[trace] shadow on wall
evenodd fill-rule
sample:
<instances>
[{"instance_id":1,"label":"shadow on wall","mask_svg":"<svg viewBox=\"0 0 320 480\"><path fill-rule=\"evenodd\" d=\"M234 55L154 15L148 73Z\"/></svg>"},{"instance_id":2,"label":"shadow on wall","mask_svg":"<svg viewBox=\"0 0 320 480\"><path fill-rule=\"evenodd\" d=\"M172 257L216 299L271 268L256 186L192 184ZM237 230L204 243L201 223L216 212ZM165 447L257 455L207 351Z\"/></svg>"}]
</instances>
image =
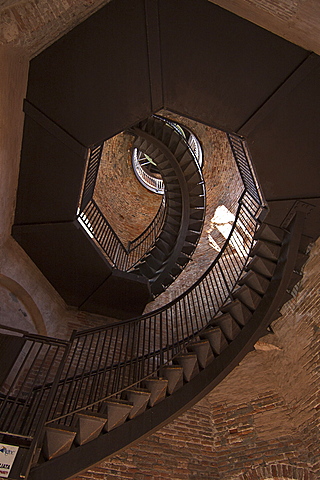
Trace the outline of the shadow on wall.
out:
<instances>
[{"instance_id":1,"label":"shadow on wall","mask_svg":"<svg viewBox=\"0 0 320 480\"><path fill-rule=\"evenodd\" d=\"M14 280L0 273L0 323L15 327L29 332L32 331L41 335L47 335L47 332L43 318L36 304L26 290L18 283Z\"/></svg>"}]
</instances>

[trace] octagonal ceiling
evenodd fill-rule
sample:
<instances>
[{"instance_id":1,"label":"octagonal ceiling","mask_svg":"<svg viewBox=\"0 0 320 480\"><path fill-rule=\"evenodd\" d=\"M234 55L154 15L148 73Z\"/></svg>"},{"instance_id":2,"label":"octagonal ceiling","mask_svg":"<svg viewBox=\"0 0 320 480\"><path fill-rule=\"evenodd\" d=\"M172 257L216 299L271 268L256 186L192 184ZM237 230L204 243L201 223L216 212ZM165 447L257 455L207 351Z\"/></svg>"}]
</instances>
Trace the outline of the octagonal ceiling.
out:
<instances>
[{"instance_id":1,"label":"octagonal ceiling","mask_svg":"<svg viewBox=\"0 0 320 480\"><path fill-rule=\"evenodd\" d=\"M13 234L26 250L32 247L34 236L43 237L45 242L56 235L58 245L63 245L65 231L73 226L88 149L163 108L223 130L237 132L246 136L266 198L270 205L273 223L281 223L297 199L320 207L318 161L320 148L318 130L320 122L320 63L318 57L204 0L133 0L114 0L31 61L27 96L24 109L26 115L15 223ZM85 296L93 281L97 286L103 281L98 251L91 251L90 263L96 266L90 275L78 262L86 248L86 241L81 239L81 245L72 265ZM309 215L308 234L317 236L320 230L318 209ZM50 265L63 264L65 257L57 247ZM72 241L65 251L74 251ZM65 284L70 286L70 278L64 278ZM57 279L64 276L57 270ZM51 256L43 251L42 257Z\"/></svg>"}]
</instances>

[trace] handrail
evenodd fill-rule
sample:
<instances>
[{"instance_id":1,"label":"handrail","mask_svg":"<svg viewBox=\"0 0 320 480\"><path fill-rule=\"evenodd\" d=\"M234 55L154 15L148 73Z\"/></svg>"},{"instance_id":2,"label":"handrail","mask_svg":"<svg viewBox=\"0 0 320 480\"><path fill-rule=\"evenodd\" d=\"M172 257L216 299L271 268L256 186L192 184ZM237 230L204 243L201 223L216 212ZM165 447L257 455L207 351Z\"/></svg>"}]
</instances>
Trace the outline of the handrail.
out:
<instances>
[{"instance_id":1,"label":"handrail","mask_svg":"<svg viewBox=\"0 0 320 480\"><path fill-rule=\"evenodd\" d=\"M164 191L164 184L162 178L157 178L150 175L144 170L140 164L138 157L139 153L139 149L135 147L132 156L132 164L134 172L141 184L149 190L155 193L163 195Z\"/></svg>"},{"instance_id":2,"label":"handrail","mask_svg":"<svg viewBox=\"0 0 320 480\"><path fill-rule=\"evenodd\" d=\"M180 352L212 319L228 300L246 266L261 212L265 207L262 197L257 195L258 189L251 174L249 159L241 156L241 167L247 174L243 179L244 187L232 229L222 249L211 265L192 286L170 303L148 314L107 326L97 327L74 333L70 342L48 339L35 335L26 338L25 343L1 391L0 406L1 419L0 430L30 438L35 435L39 435L39 419L42 428L44 417L47 424L56 421L70 425L76 412L90 407L93 411L98 411L103 401L110 396L119 396L123 390L158 372Z\"/></svg>"},{"instance_id":3,"label":"handrail","mask_svg":"<svg viewBox=\"0 0 320 480\"><path fill-rule=\"evenodd\" d=\"M144 232L135 239L129 242L129 247L126 248L110 224L93 198L94 190L103 151L103 143L92 148L90 152L82 194L77 215L77 220L92 239L97 243L113 266L120 270L127 271L131 270L135 265L145 257L154 245L162 229L165 218L165 200L161 203L158 211L154 218ZM194 159L195 163L201 167L202 163L202 153L200 144L195 136L186 128L183 129L173 122L165 118L155 115L154 117L159 119L176 131L189 149ZM134 171L143 178L153 191L157 193L163 193L164 189L162 180L155 179L147 174L141 167L137 159L133 164ZM189 145L184 129L188 132L192 141Z\"/></svg>"},{"instance_id":4,"label":"handrail","mask_svg":"<svg viewBox=\"0 0 320 480\"><path fill-rule=\"evenodd\" d=\"M233 134L227 134L230 145L236 162L239 170L239 172L246 190L256 201L262 205L266 205L266 203L263 194L256 176L253 164L251 160L249 152L245 142L243 138L237 135Z\"/></svg>"},{"instance_id":5,"label":"handrail","mask_svg":"<svg viewBox=\"0 0 320 480\"><path fill-rule=\"evenodd\" d=\"M120 239L93 198L93 194L99 167L103 150L103 143L92 149L88 162L86 178L84 184L80 206L77 213L77 220L90 237L97 243L113 266L120 270L127 271L133 268L147 253L154 244L162 228L165 216L165 199L163 199L155 216L151 222L142 233L137 236L134 240L130 241L126 248Z\"/></svg>"},{"instance_id":6,"label":"handrail","mask_svg":"<svg viewBox=\"0 0 320 480\"><path fill-rule=\"evenodd\" d=\"M144 256L154 244L163 225L166 209L165 199L163 199L155 216L151 223L147 226L145 230L132 241L130 241L127 248L123 244L114 230L107 220L95 201L91 199L83 210L78 215L78 221L87 232L89 236L97 242L113 266L120 270L127 271L132 269Z\"/></svg>"},{"instance_id":7,"label":"handrail","mask_svg":"<svg viewBox=\"0 0 320 480\"><path fill-rule=\"evenodd\" d=\"M153 115L153 117L160 120L165 125L167 125L175 131L182 139L192 155L195 162L202 169L203 161L203 157L202 148L198 139L188 128L159 115ZM132 163L133 169L137 178L144 187L153 192L159 194L164 194L164 183L162 178L158 178L147 173L140 163L141 158L140 155L144 157L143 159L147 159L148 164L148 158L139 148L135 147L132 156Z\"/></svg>"},{"instance_id":8,"label":"handrail","mask_svg":"<svg viewBox=\"0 0 320 480\"><path fill-rule=\"evenodd\" d=\"M246 265L261 208L259 204L255 203L250 195L244 193L241 199L235 221L227 241L219 254L212 264L193 286L169 304L141 317L116 323L109 326L92 328L75 334L73 347L57 390L55 405L48 421L62 421L69 424L74 413L90 405L96 410L106 398L119 394L129 386L139 383L142 379L154 374L177 355L185 345L201 331L219 311L230 295ZM78 392L76 397L72 394L73 390Z\"/></svg>"}]
</instances>

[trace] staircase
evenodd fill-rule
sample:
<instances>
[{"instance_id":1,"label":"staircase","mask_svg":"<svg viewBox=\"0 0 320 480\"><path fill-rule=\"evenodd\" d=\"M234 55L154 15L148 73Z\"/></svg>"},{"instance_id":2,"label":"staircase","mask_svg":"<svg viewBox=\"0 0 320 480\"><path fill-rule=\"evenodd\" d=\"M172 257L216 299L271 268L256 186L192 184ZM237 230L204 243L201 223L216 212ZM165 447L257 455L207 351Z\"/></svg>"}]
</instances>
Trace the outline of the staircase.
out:
<instances>
[{"instance_id":1,"label":"staircase","mask_svg":"<svg viewBox=\"0 0 320 480\"><path fill-rule=\"evenodd\" d=\"M161 117L153 115L130 129L129 133L135 135L134 148L151 158L163 178L164 189L164 199L155 217L145 231L126 248L113 229L92 197L98 172L102 150L101 144L93 149L89 160L78 219L80 224L90 236L92 242L98 244L113 267L133 274L132 279L137 275L147 280L152 296L155 297L164 291L177 277L183 270L190 260L200 238L205 215L205 187L200 166L193 150L175 124Z\"/></svg>"},{"instance_id":2,"label":"staircase","mask_svg":"<svg viewBox=\"0 0 320 480\"><path fill-rule=\"evenodd\" d=\"M249 260L232 292L215 315L211 315L209 307L211 301L204 300L202 306L198 305L201 313L209 318L206 325L180 341L171 351L170 360L158 363L152 373L129 385L112 395L72 414L69 426L50 420L45 428L43 446L36 465L31 470L29 479L52 478L61 479L85 468L150 433L172 419L201 398L235 367L261 336L269 333L267 329L273 319L279 316L279 310L290 297L290 290L300 278L301 259L307 260L306 245L308 239L301 235L304 215L298 213L287 231L263 223L255 234ZM141 356L130 359L131 367L135 364L137 370L143 371L141 365L148 360ZM155 354L160 361L161 351L150 353L150 358ZM125 367L116 366L125 373ZM63 470L63 475L56 474ZM204 276L209 280L210 274Z\"/></svg>"},{"instance_id":3,"label":"staircase","mask_svg":"<svg viewBox=\"0 0 320 480\"><path fill-rule=\"evenodd\" d=\"M9 478L61 480L71 477L158 429L198 401L227 375L268 331L271 321L280 316L279 309L291 296L290 291L301 277L300 269L307 258L307 249L310 239L303 235L304 212L297 209L288 227L282 228L265 223L265 206L255 182L242 140L231 137L244 187L232 229L221 251L208 269L195 284L172 302L148 314L111 325L74 333L69 342L26 334L16 342L11 339L13 355L0 394L0 435L3 442L21 447ZM154 287L154 295L160 293L175 277L189 260L200 234L204 211L203 185L199 171L175 131L160 118L150 118L133 128L137 147L155 159L164 179L168 198L163 229L151 250L135 268L135 273L147 276Z\"/></svg>"},{"instance_id":4,"label":"staircase","mask_svg":"<svg viewBox=\"0 0 320 480\"><path fill-rule=\"evenodd\" d=\"M287 231L264 223L256 230L247 209L250 203L243 197L231 235L218 258L198 282L174 302L150 314L106 328L93 329L75 334L64 351L64 360L60 355L55 380L50 381L50 374L43 386L33 387L26 402L18 402L12 395L15 385L2 402L3 423L9 418L13 402L20 419L20 427L27 428L24 433L30 432L31 417L39 421L38 411L51 394L44 428L33 436L28 452L32 454L32 467L29 474L30 479L63 479L73 475L159 428L199 400L224 378L254 346L257 340L268 332L268 325L279 315L279 309L290 297L290 290L300 278L301 265L307 258L306 249L309 239L302 235L304 214L299 211ZM244 251L240 252L232 247L233 239L238 238L241 224ZM24 472L28 475L30 464ZM7 427L2 423L1 431ZM243 257L243 265L238 266ZM11 438L7 435L3 441Z\"/></svg>"},{"instance_id":5,"label":"staircase","mask_svg":"<svg viewBox=\"0 0 320 480\"><path fill-rule=\"evenodd\" d=\"M205 214L205 188L201 170L189 145L180 133L169 123L164 118L157 116L152 116L132 128L132 132L137 136L133 146L152 158L162 176L165 187L167 210L162 230L153 247L147 254L135 267L133 271L149 279L151 290L154 296L159 295L173 282L189 262L200 238Z\"/></svg>"}]
</instances>

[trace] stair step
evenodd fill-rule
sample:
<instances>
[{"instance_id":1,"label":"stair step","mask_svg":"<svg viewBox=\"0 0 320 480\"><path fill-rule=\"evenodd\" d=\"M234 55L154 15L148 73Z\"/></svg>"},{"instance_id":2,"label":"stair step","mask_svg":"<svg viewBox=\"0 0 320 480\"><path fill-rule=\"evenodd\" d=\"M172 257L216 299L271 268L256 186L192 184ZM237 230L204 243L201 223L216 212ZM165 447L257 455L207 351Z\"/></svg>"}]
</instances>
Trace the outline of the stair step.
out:
<instances>
[{"instance_id":1,"label":"stair step","mask_svg":"<svg viewBox=\"0 0 320 480\"><path fill-rule=\"evenodd\" d=\"M144 262L138 265L140 273L147 278L151 278L153 277L155 272L147 263Z\"/></svg>"},{"instance_id":2,"label":"stair step","mask_svg":"<svg viewBox=\"0 0 320 480\"><path fill-rule=\"evenodd\" d=\"M179 275L182 271L183 270L182 265L177 264L172 267L171 272L172 276L175 277Z\"/></svg>"},{"instance_id":3,"label":"stair step","mask_svg":"<svg viewBox=\"0 0 320 480\"><path fill-rule=\"evenodd\" d=\"M157 258L153 255L153 249L150 254L145 258L145 262L154 270L152 271L157 271L160 266L161 266L162 262L162 261Z\"/></svg>"},{"instance_id":4,"label":"stair step","mask_svg":"<svg viewBox=\"0 0 320 480\"><path fill-rule=\"evenodd\" d=\"M199 183L195 184L188 184L189 188L190 186L189 193L191 195L204 195L204 188L203 184Z\"/></svg>"},{"instance_id":5,"label":"stair step","mask_svg":"<svg viewBox=\"0 0 320 480\"><path fill-rule=\"evenodd\" d=\"M267 278L272 278L273 275L276 267L276 263L258 256L254 256L247 265L246 270L252 270L259 274L263 275Z\"/></svg>"},{"instance_id":6,"label":"stair step","mask_svg":"<svg viewBox=\"0 0 320 480\"><path fill-rule=\"evenodd\" d=\"M167 158L164 154L160 152L156 159L156 163L161 173L166 171L164 170L167 170L167 174L175 176L174 171L170 163L167 159Z\"/></svg>"},{"instance_id":7,"label":"stair step","mask_svg":"<svg viewBox=\"0 0 320 480\"><path fill-rule=\"evenodd\" d=\"M179 185L179 182L176 175L174 174L174 170L172 175L166 175L166 179L165 177L166 183L168 185L170 185L170 189L167 193L167 196L170 196L170 194L174 194L181 197L181 193ZM172 187L175 185L178 187L176 191L172 191Z\"/></svg>"},{"instance_id":8,"label":"stair step","mask_svg":"<svg viewBox=\"0 0 320 480\"><path fill-rule=\"evenodd\" d=\"M166 290L166 286L165 286L158 284L154 284L154 282L151 278L150 282L152 287L152 292L154 296L157 296L164 292Z\"/></svg>"},{"instance_id":9,"label":"stair step","mask_svg":"<svg viewBox=\"0 0 320 480\"><path fill-rule=\"evenodd\" d=\"M168 380L167 390L170 395L183 386L183 368L179 365L167 365L163 367L162 372L163 377Z\"/></svg>"},{"instance_id":10,"label":"stair step","mask_svg":"<svg viewBox=\"0 0 320 480\"><path fill-rule=\"evenodd\" d=\"M144 151L144 153L148 156L153 159L157 157L157 154L158 156L160 152L157 149L153 144L148 144L147 148Z\"/></svg>"},{"instance_id":11,"label":"stair step","mask_svg":"<svg viewBox=\"0 0 320 480\"><path fill-rule=\"evenodd\" d=\"M155 258L161 262L166 258L166 254L157 246L157 243L152 250L152 254L154 257Z\"/></svg>"},{"instance_id":12,"label":"stair step","mask_svg":"<svg viewBox=\"0 0 320 480\"><path fill-rule=\"evenodd\" d=\"M43 454L46 460L49 460L56 457L61 455L69 451L74 440L76 436L77 432L74 428L58 424L46 425L45 430L44 439L42 448Z\"/></svg>"},{"instance_id":13,"label":"stair step","mask_svg":"<svg viewBox=\"0 0 320 480\"><path fill-rule=\"evenodd\" d=\"M275 261L279 258L281 246L277 244L270 242L266 241L258 240L253 248L250 253L250 256L253 256L257 255L261 257L266 258L270 260Z\"/></svg>"},{"instance_id":14,"label":"stair step","mask_svg":"<svg viewBox=\"0 0 320 480\"><path fill-rule=\"evenodd\" d=\"M162 236L160 236L157 241L155 245L156 249L157 248L166 255L170 252L171 248L172 248L170 244L163 239L162 240Z\"/></svg>"},{"instance_id":15,"label":"stair step","mask_svg":"<svg viewBox=\"0 0 320 480\"><path fill-rule=\"evenodd\" d=\"M195 245L193 244L184 244L181 250L181 252L182 252L190 257L191 257L195 249Z\"/></svg>"},{"instance_id":16,"label":"stair step","mask_svg":"<svg viewBox=\"0 0 320 480\"><path fill-rule=\"evenodd\" d=\"M206 366L210 364L214 358L213 352L211 348L209 340L205 339L201 340L200 340L190 343L187 347L188 351L193 352L197 355L198 362L201 368L206 368Z\"/></svg>"},{"instance_id":17,"label":"stair step","mask_svg":"<svg viewBox=\"0 0 320 480\"><path fill-rule=\"evenodd\" d=\"M202 220L194 219L192 219L189 221L188 230L192 231L191 230L195 231L200 232L202 228Z\"/></svg>"},{"instance_id":18,"label":"stair step","mask_svg":"<svg viewBox=\"0 0 320 480\"><path fill-rule=\"evenodd\" d=\"M188 151L188 148L185 142L180 139L180 141L177 146L174 153L175 157L178 158L182 155L187 151Z\"/></svg>"},{"instance_id":19,"label":"stair step","mask_svg":"<svg viewBox=\"0 0 320 480\"><path fill-rule=\"evenodd\" d=\"M313 242L313 238L309 236L305 235L301 235L299 247L299 252L301 253L308 254L309 252L310 246Z\"/></svg>"},{"instance_id":20,"label":"stair step","mask_svg":"<svg viewBox=\"0 0 320 480\"><path fill-rule=\"evenodd\" d=\"M282 315L280 311L280 309L278 309L272 316L270 322L270 324L276 320L282 317ZM270 333L270 331L267 332Z\"/></svg>"},{"instance_id":21,"label":"stair step","mask_svg":"<svg viewBox=\"0 0 320 480\"><path fill-rule=\"evenodd\" d=\"M189 257L183 256L179 256L176 262L176 263L182 267L185 267L190 260Z\"/></svg>"},{"instance_id":22,"label":"stair step","mask_svg":"<svg viewBox=\"0 0 320 480\"><path fill-rule=\"evenodd\" d=\"M194 184L195 185L199 183L200 180L201 182L201 178L199 174L198 170L197 170L192 173L188 174L187 175L185 171L184 174L185 178L189 185L190 185Z\"/></svg>"},{"instance_id":23,"label":"stair step","mask_svg":"<svg viewBox=\"0 0 320 480\"><path fill-rule=\"evenodd\" d=\"M291 276L288 285L288 289L289 291L292 290L297 283L300 282L303 276L303 275L299 273L294 271Z\"/></svg>"},{"instance_id":24,"label":"stair step","mask_svg":"<svg viewBox=\"0 0 320 480\"><path fill-rule=\"evenodd\" d=\"M302 268L306 262L308 260L309 256L308 254L303 254L305 253L298 252L295 263L295 271L301 272Z\"/></svg>"},{"instance_id":25,"label":"stair step","mask_svg":"<svg viewBox=\"0 0 320 480\"><path fill-rule=\"evenodd\" d=\"M193 220L201 220L204 218L205 212L205 211L203 207L190 207L190 219Z\"/></svg>"},{"instance_id":26,"label":"stair step","mask_svg":"<svg viewBox=\"0 0 320 480\"><path fill-rule=\"evenodd\" d=\"M197 178L193 176L198 172L192 156L189 151L187 156L187 153L185 160L187 161L181 162L180 160L180 165L184 174L184 176L188 178L188 183L196 183L196 181L191 179L195 178Z\"/></svg>"},{"instance_id":27,"label":"stair step","mask_svg":"<svg viewBox=\"0 0 320 480\"><path fill-rule=\"evenodd\" d=\"M176 212L180 212L182 208L182 198L179 198L177 195L176 198L170 198L170 201L168 201L168 213L172 213L171 212L174 214Z\"/></svg>"},{"instance_id":28,"label":"stair step","mask_svg":"<svg viewBox=\"0 0 320 480\"><path fill-rule=\"evenodd\" d=\"M239 285L247 285L258 293L263 294L266 292L270 283L269 279L261 275L260 275L252 270L250 270L238 281Z\"/></svg>"},{"instance_id":29,"label":"stair step","mask_svg":"<svg viewBox=\"0 0 320 480\"><path fill-rule=\"evenodd\" d=\"M210 344L212 350L215 355L219 355L228 345L228 343L220 327L216 326L209 326L205 331L200 334L200 338L203 338L208 340Z\"/></svg>"},{"instance_id":30,"label":"stair step","mask_svg":"<svg viewBox=\"0 0 320 480\"><path fill-rule=\"evenodd\" d=\"M268 241L281 245L283 241L284 236L284 232L281 228L263 223L259 228L256 233L254 237L254 239L259 239Z\"/></svg>"},{"instance_id":31,"label":"stair step","mask_svg":"<svg viewBox=\"0 0 320 480\"><path fill-rule=\"evenodd\" d=\"M198 356L194 353L181 353L174 358L174 363L178 363L183 369L183 373L184 377L187 382L191 380L198 372L199 374L199 367L197 357Z\"/></svg>"},{"instance_id":32,"label":"stair step","mask_svg":"<svg viewBox=\"0 0 320 480\"><path fill-rule=\"evenodd\" d=\"M186 241L193 245L194 245L198 242L199 238L199 234L198 233L190 232L185 236Z\"/></svg>"},{"instance_id":33,"label":"stair step","mask_svg":"<svg viewBox=\"0 0 320 480\"><path fill-rule=\"evenodd\" d=\"M140 150L144 153L145 153L149 145L149 143L146 139L142 138L141 137Z\"/></svg>"},{"instance_id":34,"label":"stair step","mask_svg":"<svg viewBox=\"0 0 320 480\"><path fill-rule=\"evenodd\" d=\"M164 229L170 232L173 227L175 232L178 231L181 224L182 216L182 210L171 206L172 207L168 207L168 214L166 220L166 224L164 225Z\"/></svg>"},{"instance_id":35,"label":"stair step","mask_svg":"<svg viewBox=\"0 0 320 480\"><path fill-rule=\"evenodd\" d=\"M215 325L220 327L227 340L231 341L234 340L241 330L238 324L235 320L229 313L226 313L214 318L210 323L210 324Z\"/></svg>"},{"instance_id":36,"label":"stair step","mask_svg":"<svg viewBox=\"0 0 320 480\"><path fill-rule=\"evenodd\" d=\"M171 151L173 153L175 152L177 147L180 142L180 138L178 134L173 130L172 131L171 136L168 144L167 145L168 147Z\"/></svg>"},{"instance_id":37,"label":"stair step","mask_svg":"<svg viewBox=\"0 0 320 480\"><path fill-rule=\"evenodd\" d=\"M86 411L87 412L79 413L75 414L73 425L77 431L77 434L75 438L75 443L78 445L82 445L90 441L99 436L101 432L107 421L107 415L99 414L94 412Z\"/></svg>"},{"instance_id":38,"label":"stair step","mask_svg":"<svg viewBox=\"0 0 320 480\"><path fill-rule=\"evenodd\" d=\"M110 399L105 401L102 405L101 410L102 413L107 413L108 420L104 428L104 430L108 432L117 427L125 422L129 415L133 407L132 403L129 403L128 401L116 399Z\"/></svg>"},{"instance_id":39,"label":"stair step","mask_svg":"<svg viewBox=\"0 0 320 480\"><path fill-rule=\"evenodd\" d=\"M248 286L247 285L243 285L234 290L232 294L233 298L238 299L246 306L250 309L254 311L257 307L259 304L261 300L261 296Z\"/></svg>"},{"instance_id":40,"label":"stair step","mask_svg":"<svg viewBox=\"0 0 320 480\"><path fill-rule=\"evenodd\" d=\"M235 319L237 323L241 325L245 325L251 317L252 315L251 311L238 299L229 302L224 305L220 310L224 313L228 313Z\"/></svg>"},{"instance_id":41,"label":"stair step","mask_svg":"<svg viewBox=\"0 0 320 480\"><path fill-rule=\"evenodd\" d=\"M143 382L145 386L149 391L150 393L149 403L150 407L152 407L161 401L166 397L166 395L168 384L168 380L163 378L150 378L148 379L147 379Z\"/></svg>"},{"instance_id":42,"label":"stair step","mask_svg":"<svg viewBox=\"0 0 320 480\"><path fill-rule=\"evenodd\" d=\"M205 203L205 199L203 195L197 195L199 196L195 196L189 197L189 201L190 207L200 207L204 208Z\"/></svg>"},{"instance_id":43,"label":"stair step","mask_svg":"<svg viewBox=\"0 0 320 480\"><path fill-rule=\"evenodd\" d=\"M128 401L133 404L133 408L129 411L129 418L131 419L139 415L145 411L149 401L151 394L148 390L135 388L131 388L125 391L125 393Z\"/></svg>"},{"instance_id":44,"label":"stair step","mask_svg":"<svg viewBox=\"0 0 320 480\"><path fill-rule=\"evenodd\" d=\"M141 145L143 142L143 138L139 136L137 136L134 141L133 146L133 148L136 148L140 150Z\"/></svg>"},{"instance_id":45,"label":"stair step","mask_svg":"<svg viewBox=\"0 0 320 480\"><path fill-rule=\"evenodd\" d=\"M166 125L161 124L162 132L162 137L161 139L164 144L167 145L169 144L172 132L172 129Z\"/></svg>"}]
</instances>

